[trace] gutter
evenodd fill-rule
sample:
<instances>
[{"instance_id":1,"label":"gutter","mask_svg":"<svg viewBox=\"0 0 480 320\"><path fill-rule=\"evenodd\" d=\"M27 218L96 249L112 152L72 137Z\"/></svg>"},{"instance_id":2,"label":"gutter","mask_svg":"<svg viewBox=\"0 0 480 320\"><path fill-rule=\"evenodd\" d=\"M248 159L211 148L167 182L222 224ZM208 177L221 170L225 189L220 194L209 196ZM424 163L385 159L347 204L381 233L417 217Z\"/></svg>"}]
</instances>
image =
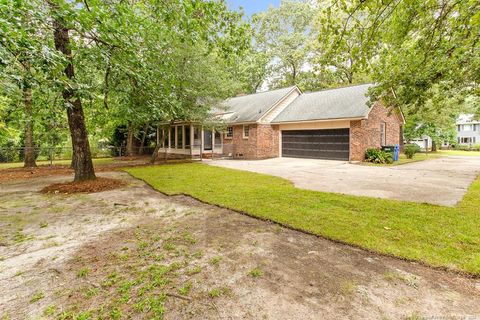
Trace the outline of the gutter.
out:
<instances>
[{"instance_id":1,"label":"gutter","mask_svg":"<svg viewBox=\"0 0 480 320\"><path fill-rule=\"evenodd\" d=\"M356 120L364 120L369 118L365 116L363 117L357 117L337 118L320 119L306 120L299 120L291 121L273 122L269 123L272 124L278 124L276 125L285 124L289 124L304 123L321 122L325 122L338 121L347 120L351 121Z\"/></svg>"}]
</instances>

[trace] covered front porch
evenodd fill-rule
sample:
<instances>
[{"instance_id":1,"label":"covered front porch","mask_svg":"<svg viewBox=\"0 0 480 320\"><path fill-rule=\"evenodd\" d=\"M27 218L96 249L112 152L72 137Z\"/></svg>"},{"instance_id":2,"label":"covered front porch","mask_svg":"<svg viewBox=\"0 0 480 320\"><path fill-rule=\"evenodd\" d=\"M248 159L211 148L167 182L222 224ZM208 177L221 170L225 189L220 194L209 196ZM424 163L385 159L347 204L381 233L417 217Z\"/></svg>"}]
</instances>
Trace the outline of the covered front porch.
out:
<instances>
[{"instance_id":1,"label":"covered front porch","mask_svg":"<svg viewBox=\"0 0 480 320\"><path fill-rule=\"evenodd\" d=\"M170 157L211 157L214 155L223 155L223 134L220 130L210 129L198 124L190 123L176 123L174 124L162 124L157 127L157 144L160 145L159 151L159 155L163 153Z\"/></svg>"}]
</instances>

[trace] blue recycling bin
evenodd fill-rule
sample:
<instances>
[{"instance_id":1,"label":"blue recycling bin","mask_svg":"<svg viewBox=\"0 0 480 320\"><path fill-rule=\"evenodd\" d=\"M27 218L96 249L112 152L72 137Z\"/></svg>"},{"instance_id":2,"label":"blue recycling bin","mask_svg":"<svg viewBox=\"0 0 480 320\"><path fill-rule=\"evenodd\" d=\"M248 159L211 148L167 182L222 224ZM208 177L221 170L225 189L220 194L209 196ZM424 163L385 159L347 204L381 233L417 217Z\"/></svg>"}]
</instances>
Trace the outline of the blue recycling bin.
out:
<instances>
[{"instance_id":1,"label":"blue recycling bin","mask_svg":"<svg viewBox=\"0 0 480 320\"><path fill-rule=\"evenodd\" d=\"M390 145L386 146L382 146L381 149L382 151L387 152L392 154L393 160L394 161L398 161L399 157L400 148L399 145Z\"/></svg>"},{"instance_id":2,"label":"blue recycling bin","mask_svg":"<svg viewBox=\"0 0 480 320\"><path fill-rule=\"evenodd\" d=\"M397 143L397 145L395 145L394 150L394 161L398 161L399 159L400 147Z\"/></svg>"}]
</instances>

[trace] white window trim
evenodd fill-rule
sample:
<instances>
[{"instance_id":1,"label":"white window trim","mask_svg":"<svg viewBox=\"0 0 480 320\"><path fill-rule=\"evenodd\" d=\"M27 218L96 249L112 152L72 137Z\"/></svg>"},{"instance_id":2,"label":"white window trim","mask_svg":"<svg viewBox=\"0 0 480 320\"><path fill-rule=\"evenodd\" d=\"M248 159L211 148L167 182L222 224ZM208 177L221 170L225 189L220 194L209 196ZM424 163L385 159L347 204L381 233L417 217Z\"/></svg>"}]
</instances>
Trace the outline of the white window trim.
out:
<instances>
[{"instance_id":1,"label":"white window trim","mask_svg":"<svg viewBox=\"0 0 480 320\"><path fill-rule=\"evenodd\" d=\"M234 130L233 126L227 126L224 137L226 139L233 139L234 131ZM230 137L228 134L228 128L231 128L232 130L232 134Z\"/></svg>"},{"instance_id":2,"label":"white window trim","mask_svg":"<svg viewBox=\"0 0 480 320\"><path fill-rule=\"evenodd\" d=\"M242 132L243 139L249 139L250 127L249 125L243 125ZM248 136L245 135L245 127L249 128L248 129Z\"/></svg>"},{"instance_id":3,"label":"white window trim","mask_svg":"<svg viewBox=\"0 0 480 320\"><path fill-rule=\"evenodd\" d=\"M380 142L381 146L385 146L387 143L387 135L386 137L387 126L386 122L381 122L380 125Z\"/></svg>"}]
</instances>

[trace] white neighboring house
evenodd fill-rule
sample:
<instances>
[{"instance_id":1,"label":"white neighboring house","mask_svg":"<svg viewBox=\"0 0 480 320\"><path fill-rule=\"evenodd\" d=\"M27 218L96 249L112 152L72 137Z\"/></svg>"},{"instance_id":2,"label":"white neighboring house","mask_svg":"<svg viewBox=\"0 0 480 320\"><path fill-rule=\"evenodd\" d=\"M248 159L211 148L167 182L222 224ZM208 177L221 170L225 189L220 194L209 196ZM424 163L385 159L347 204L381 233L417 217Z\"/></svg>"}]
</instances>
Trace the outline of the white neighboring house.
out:
<instances>
[{"instance_id":1,"label":"white neighboring house","mask_svg":"<svg viewBox=\"0 0 480 320\"><path fill-rule=\"evenodd\" d=\"M429 136L425 135L424 135L420 138L414 139L410 141L410 143L417 144L421 149L422 150L431 150L432 146L432 140Z\"/></svg>"},{"instance_id":2,"label":"white neighboring house","mask_svg":"<svg viewBox=\"0 0 480 320\"><path fill-rule=\"evenodd\" d=\"M480 121L475 119L474 120L474 115L470 114L467 115L463 114L459 118L456 124L457 138L457 143L462 146L471 146L475 144L480 144Z\"/></svg>"}]
</instances>

